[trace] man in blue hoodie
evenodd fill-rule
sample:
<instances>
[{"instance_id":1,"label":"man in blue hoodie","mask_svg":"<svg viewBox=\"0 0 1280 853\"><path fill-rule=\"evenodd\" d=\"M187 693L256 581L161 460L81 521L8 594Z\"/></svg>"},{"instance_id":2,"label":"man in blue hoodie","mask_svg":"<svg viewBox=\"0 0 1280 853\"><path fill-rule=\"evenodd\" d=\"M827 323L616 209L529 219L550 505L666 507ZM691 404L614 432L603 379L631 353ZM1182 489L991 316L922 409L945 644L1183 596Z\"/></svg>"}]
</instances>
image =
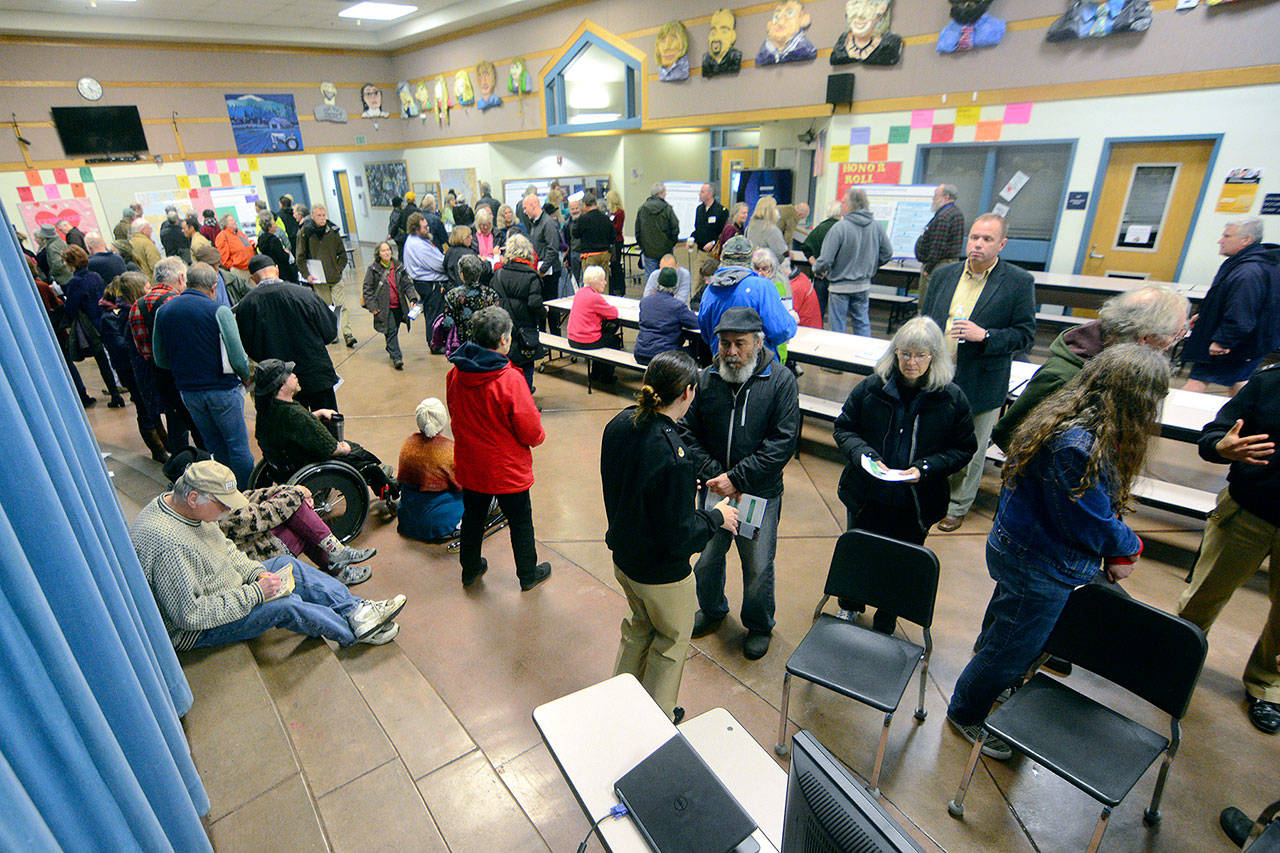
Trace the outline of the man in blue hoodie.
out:
<instances>
[{"instance_id":1,"label":"man in blue hoodie","mask_svg":"<svg viewBox=\"0 0 1280 853\"><path fill-rule=\"evenodd\" d=\"M751 242L744 236L738 235L727 240L721 252L722 265L708 280L700 302L698 321L701 333L712 353L718 349L718 336L715 329L723 314L732 307L752 308L761 319L765 344L774 351L793 337L797 329L796 316L783 305L775 284L770 280L753 272L751 268L753 249Z\"/></svg>"},{"instance_id":2,"label":"man in blue hoodie","mask_svg":"<svg viewBox=\"0 0 1280 853\"><path fill-rule=\"evenodd\" d=\"M842 218L826 233L819 258L813 264L814 274L828 278L827 328L843 333L852 320L852 334L866 336L870 335L869 302L869 289L872 277L878 269L892 258L892 245L882 225L877 222L871 212L865 191L854 186L846 192L841 202Z\"/></svg>"}]
</instances>

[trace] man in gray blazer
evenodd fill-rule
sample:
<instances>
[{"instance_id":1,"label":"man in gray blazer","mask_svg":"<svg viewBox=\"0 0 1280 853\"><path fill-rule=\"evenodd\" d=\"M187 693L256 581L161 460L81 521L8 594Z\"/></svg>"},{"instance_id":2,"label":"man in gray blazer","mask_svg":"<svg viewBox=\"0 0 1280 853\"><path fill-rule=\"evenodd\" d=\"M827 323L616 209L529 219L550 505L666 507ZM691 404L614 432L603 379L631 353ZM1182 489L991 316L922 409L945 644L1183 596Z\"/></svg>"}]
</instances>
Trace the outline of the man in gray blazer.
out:
<instances>
[{"instance_id":1,"label":"man in gray blazer","mask_svg":"<svg viewBox=\"0 0 1280 853\"><path fill-rule=\"evenodd\" d=\"M1007 222L996 214L985 214L976 218L967 238L965 262L942 266L935 271L920 311L943 328L956 360L956 382L967 397L972 408L978 450L966 468L952 477L950 500L946 517L937 526L946 533L958 529L972 504L980 484L990 434L1007 394L1012 358L1032 345L1035 333L1035 292L1032 274L998 256L1007 243Z\"/></svg>"}]
</instances>

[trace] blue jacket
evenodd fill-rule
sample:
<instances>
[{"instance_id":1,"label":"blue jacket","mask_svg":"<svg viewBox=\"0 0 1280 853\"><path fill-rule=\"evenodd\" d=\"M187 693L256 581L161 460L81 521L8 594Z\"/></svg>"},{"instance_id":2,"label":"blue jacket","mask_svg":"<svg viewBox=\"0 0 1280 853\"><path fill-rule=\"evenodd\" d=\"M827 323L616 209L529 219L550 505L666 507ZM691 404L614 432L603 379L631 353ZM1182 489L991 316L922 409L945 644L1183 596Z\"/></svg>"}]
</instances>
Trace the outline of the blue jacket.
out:
<instances>
[{"instance_id":1,"label":"blue jacket","mask_svg":"<svg viewBox=\"0 0 1280 853\"><path fill-rule=\"evenodd\" d=\"M662 352L679 347L684 327L698 326L698 318L686 305L670 293L656 292L642 298L639 308L639 328L634 349L636 359L650 359Z\"/></svg>"},{"instance_id":2,"label":"blue jacket","mask_svg":"<svg viewBox=\"0 0 1280 853\"><path fill-rule=\"evenodd\" d=\"M724 311L731 307L744 306L754 309L763 321L765 342L773 350L796 335L797 323L782 303L774 283L744 267L723 266L709 278L701 300L698 317L699 328L704 339L713 352L718 349L718 337L713 331Z\"/></svg>"},{"instance_id":3,"label":"blue jacket","mask_svg":"<svg viewBox=\"0 0 1280 853\"><path fill-rule=\"evenodd\" d=\"M1139 538L1119 517L1112 505L1108 490L1109 472L1101 472L1098 480L1077 500L1071 494L1081 481L1094 440L1093 435L1080 427L1070 427L1048 441L1015 483L1007 484L1002 490L988 543L1015 558L1023 565L1074 586L1090 582L1101 569L1103 558L1138 554L1142 548Z\"/></svg>"},{"instance_id":4,"label":"blue jacket","mask_svg":"<svg viewBox=\"0 0 1280 853\"><path fill-rule=\"evenodd\" d=\"M1194 327L1183 348L1182 360L1193 363L1240 364L1270 352L1280 341L1273 341L1275 317L1270 314L1277 302L1270 279L1280 260L1280 247L1273 244L1252 244L1223 261L1200 307ZM1230 350L1225 356L1209 356L1209 345L1212 341Z\"/></svg>"}]
</instances>

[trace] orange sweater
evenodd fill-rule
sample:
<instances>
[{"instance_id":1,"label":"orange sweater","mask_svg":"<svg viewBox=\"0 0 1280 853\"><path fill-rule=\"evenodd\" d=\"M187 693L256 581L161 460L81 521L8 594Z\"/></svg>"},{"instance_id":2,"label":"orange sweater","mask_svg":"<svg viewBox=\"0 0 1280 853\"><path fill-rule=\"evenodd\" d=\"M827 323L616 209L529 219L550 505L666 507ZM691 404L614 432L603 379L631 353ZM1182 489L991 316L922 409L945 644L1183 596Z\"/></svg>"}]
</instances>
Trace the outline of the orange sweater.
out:
<instances>
[{"instance_id":1,"label":"orange sweater","mask_svg":"<svg viewBox=\"0 0 1280 853\"><path fill-rule=\"evenodd\" d=\"M405 441L400 452L397 477L399 482L422 492L460 491L461 487L454 477L454 442L441 434L427 440L420 432L414 432Z\"/></svg>"}]
</instances>

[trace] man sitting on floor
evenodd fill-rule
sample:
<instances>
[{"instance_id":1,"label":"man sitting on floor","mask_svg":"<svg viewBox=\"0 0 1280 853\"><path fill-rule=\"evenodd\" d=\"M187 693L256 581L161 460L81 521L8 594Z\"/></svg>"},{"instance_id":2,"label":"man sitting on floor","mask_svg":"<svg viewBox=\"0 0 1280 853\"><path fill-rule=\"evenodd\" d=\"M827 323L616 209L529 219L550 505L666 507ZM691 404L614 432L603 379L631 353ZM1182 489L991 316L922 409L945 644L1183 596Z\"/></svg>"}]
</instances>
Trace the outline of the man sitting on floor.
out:
<instances>
[{"instance_id":1,"label":"man sitting on floor","mask_svg":"<svg viewBox=\"0 0 1280 853\"><path fill-rule=\"evenodd\" d=\"M173 491L160 495L143 508L130 528L130 537L175 649L185 650L253 639L271 628L280 627L309 636L329 639L344 647L359 642L375 645L388 643L399 633L395 618L407 602L403 594L384 601L367 601L354 597L342 583L290 556L277 556L261 564L240 553L215 522L223 513L247 506L230 469L212 459L192 464L175 483Z\"/></svg>"}]
</instances>

